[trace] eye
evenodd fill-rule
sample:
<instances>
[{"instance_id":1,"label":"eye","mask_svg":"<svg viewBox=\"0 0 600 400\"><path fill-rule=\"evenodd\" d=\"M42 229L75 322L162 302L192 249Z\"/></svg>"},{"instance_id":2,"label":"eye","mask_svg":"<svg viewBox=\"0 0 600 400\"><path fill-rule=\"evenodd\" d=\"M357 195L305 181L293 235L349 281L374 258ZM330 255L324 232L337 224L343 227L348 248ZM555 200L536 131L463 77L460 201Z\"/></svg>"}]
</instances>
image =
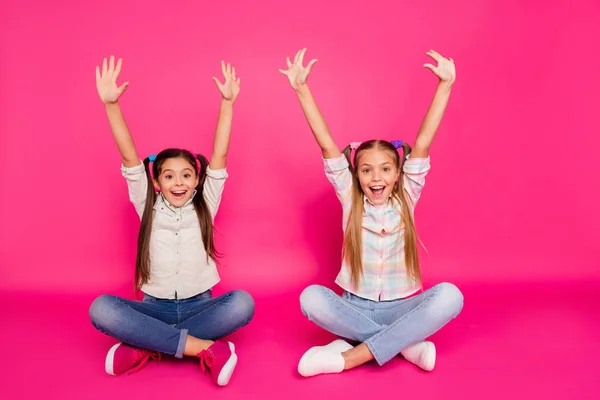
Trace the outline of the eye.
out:
<instances>
[{"instance_id":1,"label":"eye","mask_svg":"<svg viewBox=\"0 0 600 400\"><path fill-rule=\"evenodd\" d=\"M363 169L362 172L365 173L365 174L370 172L370 169L366 168L368 169Z\"/></svg>"},{"instance_id":2,"label":"eye","mask_svg":"<svg viewBox=\"0 0 600 400\"><path fill-rule=\"evenodd\" d=\"M166 174L165 179L172 179L172 175L167 175Z\"/></svg>"},{"instance_id":3,"label":"eye","mask_svg":"<svg viewBox=\"0 0 600 400\"><path fill-rule=\"evenodd\" d=\"M388 167L384 167L384 172L389 172L391 169Z\"/></svg>"},{"instance_id":4,"label":"eye","mask_svg":"<svg viewBox=\"0 0 600 400\"><path fill-rule=\"evenodd\" d=\"M188 174L184 174L184 178L191 178L191 174L187 173Z\"/></svg>"}]
</instances>

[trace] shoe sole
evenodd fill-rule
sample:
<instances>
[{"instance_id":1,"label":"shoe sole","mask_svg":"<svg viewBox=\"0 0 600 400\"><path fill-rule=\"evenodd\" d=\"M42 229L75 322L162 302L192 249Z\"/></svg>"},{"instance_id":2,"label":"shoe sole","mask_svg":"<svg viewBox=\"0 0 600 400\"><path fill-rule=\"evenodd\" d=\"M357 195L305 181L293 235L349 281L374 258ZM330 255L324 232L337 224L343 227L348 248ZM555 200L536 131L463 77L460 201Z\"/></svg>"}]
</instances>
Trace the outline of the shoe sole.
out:
<instances>
[{"instance_id":1,"label":"shoe sole","mask_svg":"<svg viewBox=\"0 0 600 400\"><path fill-rule=\"evenodd\" d=\"M232 375L238 360L237 354L235 352L235 348L234 343L228 342L230 350L232 354L227 361L218 376L217 383L219 386L223 386L227 385Z\"/></svg>"},{"instance_id":2,"label":"shoe sole","mask_svg":"<svg viewBox=\"0 0 600 400\"><path fill-rule=\"evenodd\" d=\"M122 343L117 343L110 349L106 357L105 364L105 370L107 374L115 376L117 375L114 372L114 355L117 349L121 344Z\"/></svg>"}]
</instances>

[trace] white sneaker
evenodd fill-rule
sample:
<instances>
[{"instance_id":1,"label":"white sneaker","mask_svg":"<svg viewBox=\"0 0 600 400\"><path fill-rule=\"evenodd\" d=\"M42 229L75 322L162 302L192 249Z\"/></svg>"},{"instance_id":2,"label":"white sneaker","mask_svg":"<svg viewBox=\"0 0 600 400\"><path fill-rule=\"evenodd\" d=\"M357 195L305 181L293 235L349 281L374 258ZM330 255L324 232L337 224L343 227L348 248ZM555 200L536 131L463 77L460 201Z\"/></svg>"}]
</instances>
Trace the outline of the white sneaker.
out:
<instances>
[{"instance_id":1,"label":"white sneaker","mask_svg":"<svg viewBox=\"0 0 600 400\"><path fill-rule=\"evenodd\" d=\"M408 347L401 351L402 356L408 361L416 365L422 369L426 371L430 371L434 369L436 358L436 351L435 347L433 343L428 341L422 341Z\"/></svg>"},{"instance_id":2,"label":"white sneaker","mask_svg":"<svg viewBox=\"0 0 600 400\"><path fill-rule=\"evenodd\" d=\"M338 373L344 370L345 361L341 353L342 353L354 347L342 339L338 339L324 346L316 346L309 349L302 357L298 365L298 371L300 375L307 377L325 373Z\"/></svg>"}]
</instances>

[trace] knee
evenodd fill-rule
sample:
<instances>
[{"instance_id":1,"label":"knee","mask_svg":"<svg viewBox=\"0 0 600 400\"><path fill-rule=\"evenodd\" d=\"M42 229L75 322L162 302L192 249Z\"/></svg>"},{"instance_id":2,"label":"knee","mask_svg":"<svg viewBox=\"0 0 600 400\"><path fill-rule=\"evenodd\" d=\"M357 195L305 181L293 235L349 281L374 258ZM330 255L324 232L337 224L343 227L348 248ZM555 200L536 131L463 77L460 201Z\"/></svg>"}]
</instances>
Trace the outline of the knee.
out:
<instances>
[{"instance_id":1,"label":"knee","mask_svg":"<svg viewBox=\"0 0 600 400\"><path fill-rule=\"evenodd\" d=\"M327 289L322 286L318 285L310 285L301 292L300 299L300 306L302 311L304 315L310 319L313 319L314 315L325 308L327 304L325 296L325 290Z\"/></svg>"},{"instance_id":2,"label":"knee","mask_svg":"<svg viewBox=\"0 0 600 400\"><path fill-rule=\"evenodd\" d=\"M445 282L437 285L437 293L439 297L440 309L446 314L452 318L456 317L461 311L463 307L464 303L464 297L461 291L452 283Z\"/></svg>"},{"instance_id":3,"label":"knee","mask_svg":"<svg viewBox=\"0 0 600 400\"><path fill-rule=\"evenodd\" d=\"M110 323L109 320L113 312L113 302L114 296L104 294L98 297L94 300L90 306L89 311L90 320L95 327L99 329L101 327Z\"/></svg>"},{"instance_id":4,"label":"knee","mask_svg":"<svg viewBox=\"0 0 600 400\"><path fill-rule=\"evenodd\" d=\"M234 312L239 319L244 320L248 323L253 318L255 309L255 302L252 296L248 292L241 290L237 290L230 293L231 298L230 299L232 306Z\"/></svg>"}]
</instances>

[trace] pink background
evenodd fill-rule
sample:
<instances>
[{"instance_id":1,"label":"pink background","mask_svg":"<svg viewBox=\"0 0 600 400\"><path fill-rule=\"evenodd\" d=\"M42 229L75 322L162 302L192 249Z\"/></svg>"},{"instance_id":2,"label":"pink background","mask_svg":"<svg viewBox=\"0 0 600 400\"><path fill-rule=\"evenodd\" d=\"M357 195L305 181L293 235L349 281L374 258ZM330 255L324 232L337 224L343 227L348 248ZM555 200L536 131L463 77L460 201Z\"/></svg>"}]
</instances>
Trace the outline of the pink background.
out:
<instances>
[{"instance_id":1,"label":"pink background","mask_svg":"<svg viewBox=\"0 0 600 400\"><path fill-rule=\"evenodd\" d=\"M423 67L429 47L456 60L458 79L443 123L431 151L433 168L417 212L417 226L430 254L422 258L425 280L478 281L586 280L599 278L598 223L598 168L593 156L600 143L595 114L599 107L598 3L593 1L505 2L425 2L368 1L282 3L278 1L212 3L189 1L166 7L163 2L48 2L11 0L3 2L0 25L2 42L0 125L2 134L0 164L3 174L0 289L103 291L131 283L138 223L119 172L120 159L95 89L94 68L110 53L125 59L121 79L131 82L121 104L141 155L156 152L168 146L181 146L210 155L220 96L210 78L218 72L221 58L234 63L243 84L236 108L228 165L230 176L217 220L219 249L227 254L222 271L224 288L242 288L261 293L275 293L317 282L331 282L339 267L342 211L322 171L319 151L286 78L277 71L298 48L308 47L307 58L319 58L309 82L338 144L375 138L413 140L433 94L437 80Z\"/></svg>"},{"instance_id":2,"label":"pink background","mask_svg":"<svg viewBox=\"0 0 600 400\"><path fill-rule=\"evenodd\" d=\"M0 349L5 365L0 380L3 398L128 398L151 393L157 398L186 398L206 390L207 398L241 398L257 388L304 398L367 398L396 392L406 398L598 398L598 292L600 281L598 146L599 68L600 5L596 0L504 1L230 1L226 2L166 1L1 1L0 6L0 300ZM339 146L372 138L413 140L435 90L436 78L422 66L430 47L456 60L458 77L448 110L431 151L433 167L417 211L417 227L429 251L421 258L426 287L441 281L455 282L465 294L465 308L459 317L433 336L439 353L436 368L430 375L399 359L381 368L371 364L340 375L302 379L294 369L306 348L331 341L331 336L301 316L297 295L307 284L318 283L332 286L340 265L341 209L323 173L320 154L287 79L276 71L301 47L308 47L307 58L319 58L309 82ZM108 378L103 369L104 356L115 340L94 330L86 314L93 297L105 292L131 296L138 221L119 170L120 158L95 89L94 70L110 53L125 59L121 78L131 83L121 102L140 154L147 155L175 145L210 155L220 96L210 77L220 74L220 59L233 62L242 80L228 162L229 177L217 221L217 247L225 254L218 291L245 289L257 298L256 319L233 337L241 359L229 388L221 391L200 376L197 360L165 360L129 377Z\"/></svg>"}]
</instances>

